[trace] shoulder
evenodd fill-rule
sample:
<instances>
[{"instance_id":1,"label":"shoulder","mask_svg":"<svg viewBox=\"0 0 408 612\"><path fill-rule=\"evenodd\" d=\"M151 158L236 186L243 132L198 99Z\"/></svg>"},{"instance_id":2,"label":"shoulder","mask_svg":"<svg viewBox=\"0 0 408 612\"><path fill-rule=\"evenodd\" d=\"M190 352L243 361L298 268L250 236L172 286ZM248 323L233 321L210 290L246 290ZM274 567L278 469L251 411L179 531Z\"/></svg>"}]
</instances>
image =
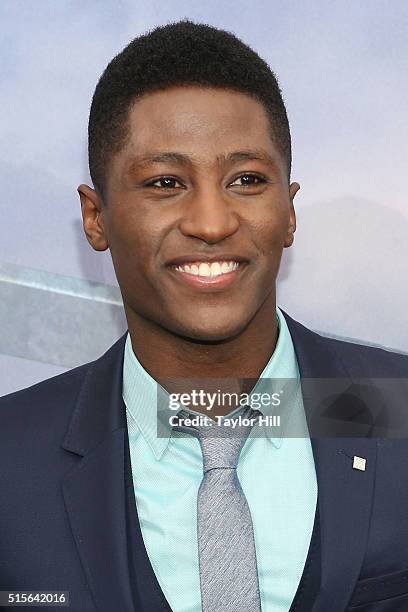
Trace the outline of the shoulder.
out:
<instances>
[{"instance_id":1,"label":"shoulder","mask_svg":"<svg viewBox=\"0 0 408 612\"><path fill-rule=\"evenodd\" d=\"M98 366L105 369L104 373L108 374L115 365L120 354L122 354L127 335L127 331L110 347L106 351L103 355L94 360L47 379L35 384L12 393L0 397L0 412L5 410L11 406L15 408L19 406L40 405L59 400L69 401L70 400L75 400L86 377Z\"/></svg>"},{"instance_id":2,"label":"shoulder","mask_svg":"<svg viewBox=\"0 0 408 612\"><path fill-rule=\"evenodd\" d=\"M81 382L86 375L87 372L94 362L90 362L44 380L19 390L0 397L0 407L12 403L20 403L32 399L44 399L56 392L71 389L77 384Z\"/></svg>"},{"instance_id":3,"label":"shoulder","mask_svg":"<svg viewBox=\"0 0 408 612\"><path fill-rule=\"evenodd\" d=\"M352 341L339 338L330 337L320 333L314 332L319 338L320 342L324 343L341 359L348 370L354 372L365 371L369 368L371 375L395 377L408 377L408 354L400 353L391 349Z\"/></svg>"},{"instance_id":4,"label":"shoulder","mask_svg":"<svg viewBox=\"0 0 408 612\"><path fill-rule=\"evenodd\" d=\"M58 431L68 425L79 396L82 391L90 393L85 382L93 373L99 372L99 376L94 377L94 385L102 385L104 380L109 379L112 373L120 367L126 336L125 332L103 355L92 361L18 391L0 397L0 437L4 438L22 431Z\"/></svg>"},{"instance_id":5,"label":"shoulder","mask_svg":"<svg viewBox=\"0 0 408 612\"><path fill-rule=\"evenodd\" d=\"M396 377L394 378L408 377L408 354L402 353L383 347L339 337L334 334L323 333L312 330L282 311L288 324L291 335L296 347L300 348L303 356L311 361L319 360L319 366L340 363L351 375L359 376Z\"/></svg>"},{"instance_id":6,"label":"shoulder","mask_svg":"<svg viewBox=\"0 0 408 612\"><path fill-rule=\"evenodd\" d=\"M7 395L0 397L0 420L2 424L2 431L4 435L15 433L16 427L20 432L23 425L25 430L36 429L47 426L51 423L55 426L60 420L62 426L70 417L83 382L94 362L90 362L67 371L63 373Z\"/></svg>"}]
</instances>

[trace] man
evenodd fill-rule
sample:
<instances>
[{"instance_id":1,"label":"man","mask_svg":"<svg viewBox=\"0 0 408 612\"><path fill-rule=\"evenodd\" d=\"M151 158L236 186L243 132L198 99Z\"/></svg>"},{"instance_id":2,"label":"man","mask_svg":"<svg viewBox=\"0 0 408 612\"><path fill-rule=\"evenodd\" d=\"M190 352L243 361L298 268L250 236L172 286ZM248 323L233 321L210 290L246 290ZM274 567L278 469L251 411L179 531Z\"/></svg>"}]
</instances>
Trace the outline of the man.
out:
<instances>
[{"instance_id":1,"label":"man","mask_svg":"<svg viewBox=\"0 0 408 612\"><path fill-rule=\"evenodd\" d=\"M275 283L283 249L292 246L296 225L294 200L299 184L290 181L291 145L286 111L275 76L259 56L229 32L186 20L160 27L134 41L108 65L95 90L89 119L89 164L94 187L79 186L85 236L95 250L110 250L123 300L129 330L100 359L1 399L0 464L0 591L69 591L70 610L212 612L312 610L318 612L353 610L378 612L408 609L407 441L373 436L385 410L404 408L408 357L379 349L325 338L307 329L277 307ZM180 404L174 426L159 436L157 392L174 393L180 380L200 379L207 390L212 380L253 381L252 391L267 379L301 381L303 390L282 403L282 412L307 425L307 435L251 434L251 426L239 428L240 448L227 433L208 439L209 428L183 426L182 417L206 413L206 407L185 410ZM217 406L218 427L226 417L256 415L246 405L231 410ZM378 380L394 380L391 395L370 420L378 405ZM325 392L319 405L319 380L341 382L342 393ZM234 447L235 460L227 453Z\"/></svg>"}]
</instances>

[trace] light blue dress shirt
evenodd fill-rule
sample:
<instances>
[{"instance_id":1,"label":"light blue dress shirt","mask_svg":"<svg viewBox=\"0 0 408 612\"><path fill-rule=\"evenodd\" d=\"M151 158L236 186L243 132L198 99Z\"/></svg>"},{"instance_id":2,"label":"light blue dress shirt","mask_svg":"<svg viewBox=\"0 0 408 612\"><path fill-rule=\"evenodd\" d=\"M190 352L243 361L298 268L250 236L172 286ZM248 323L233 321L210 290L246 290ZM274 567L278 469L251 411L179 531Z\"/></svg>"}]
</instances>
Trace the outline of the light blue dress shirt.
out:
<instances>
[{"instance_id":1,"label":"light blue dress shirt","mask_svg":"<svg viewBox=\"0 0 408 612\"><path fill-rule=\"evenodd\" d=\"M287 612L298 587L309 548L317 501L317 483L311 443L308 434L301 391L299 370L291 337L284 315L276 308L279 332L275 349L250 395L265 391L280 390L282 400L279 407L256 406L264 415L279 414L282 426L269 428L255 425L241 452L237 473L248 502L253 522L262 612ZM169 395L145 370L133 352L129 333L125 345L123 373L123 394L126 410L135 498L145 547L156 577L173 612L201 612L197 533L197 493L204 472L199 441L194 437L169 429L167 434L157 433L157 398ZM239 415L242 409L238 408L226 416Z\"/></svg>"}]
</instances>

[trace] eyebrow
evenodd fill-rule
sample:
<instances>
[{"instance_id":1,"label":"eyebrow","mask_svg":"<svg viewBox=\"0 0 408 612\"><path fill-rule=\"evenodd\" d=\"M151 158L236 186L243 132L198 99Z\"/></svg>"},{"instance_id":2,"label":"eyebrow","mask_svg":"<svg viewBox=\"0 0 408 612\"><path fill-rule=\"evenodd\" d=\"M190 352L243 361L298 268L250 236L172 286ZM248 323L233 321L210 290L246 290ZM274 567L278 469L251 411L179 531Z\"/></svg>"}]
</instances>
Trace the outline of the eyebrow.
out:
<instances>
[{"instance_id":1,"label":"eyebrow","mask_svg":"<svg viewBox=\"0 0 408 612\"><path fill-rule=\"evenodd\" d=\"M159 153L153 153L133 158L129 167L129 171L139 168L144 168L155 163L175 163L187 166L190 165L198 164L198 160L193 156L178 152L170 151L166 151ZM277 168L277 163L275 158L264 149L248 149L236 151L226 154L221 154L216 156L216 161L219 166L227 165L241 161L256 160L268 163L272 167Z\"/></svg>"}]
</instances>

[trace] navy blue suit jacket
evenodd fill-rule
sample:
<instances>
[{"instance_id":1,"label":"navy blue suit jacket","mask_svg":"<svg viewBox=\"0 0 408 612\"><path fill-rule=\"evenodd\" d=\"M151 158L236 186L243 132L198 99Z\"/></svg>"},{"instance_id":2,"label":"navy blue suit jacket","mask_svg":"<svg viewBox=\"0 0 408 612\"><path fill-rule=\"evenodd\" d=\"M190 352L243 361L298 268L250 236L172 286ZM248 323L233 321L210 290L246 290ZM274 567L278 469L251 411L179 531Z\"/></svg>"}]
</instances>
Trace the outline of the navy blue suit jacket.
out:
<instances>
[{"instance_id":1,"label":"navy blue suit jacket","mask_svg":"<svg viewBox=\"0 0 408 612\"><path fill-rule=\"evenodd\" d=\"M127 433L125 407L122 398L122 371L125 334L99 359L25 389L0 398L0 590L70 591L71 612L95 611L154 612L168 610L148 558L139 529L133 544L137 562L136 588L131 579L125 504L126 486L124 472ZM356 401L357 394L348 391L361 377L373 379L390 377L396 380L393 393L384 400L385 409L408 410L408 357L380 349L327 338L313 332L284 313L293 340L302 379L332 378L346 381L343 393L325 409L326 421L335 424L335 436L321 435L321 421L311 435L318 482L321 548L321 588L311 610L315 612L393 612L408 610L408 440L374 437L370 402L377 403L379 396L365 389L365 399ZM316 403L312 387L304 387L304 404L309 425L313 425ZM360 471L352 468L354 455L366 458L366 471ZM358 435L349 436L349 423L354 424Z\"/></svg>"}]
</instances>

